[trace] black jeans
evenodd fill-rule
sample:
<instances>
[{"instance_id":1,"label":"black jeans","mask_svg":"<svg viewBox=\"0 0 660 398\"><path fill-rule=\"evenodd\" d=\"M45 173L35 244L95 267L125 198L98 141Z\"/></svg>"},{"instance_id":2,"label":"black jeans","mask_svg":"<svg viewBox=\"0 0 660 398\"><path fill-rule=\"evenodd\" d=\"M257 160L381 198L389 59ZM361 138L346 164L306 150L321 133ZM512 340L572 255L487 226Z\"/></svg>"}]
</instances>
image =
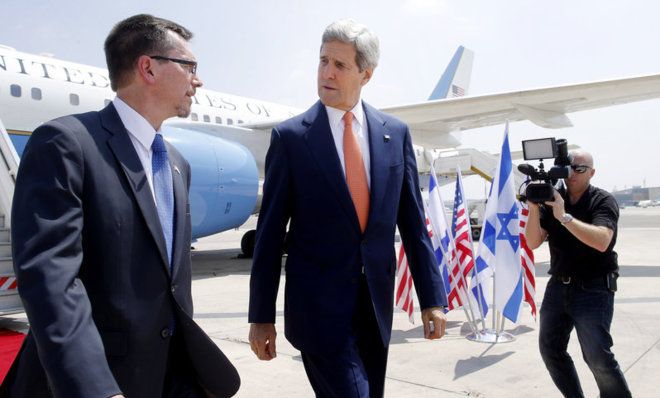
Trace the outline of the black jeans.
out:
<instances>
[{"instance_id":1,"label":"black jeans","mask_svg":"<svg viewBox=\"0 0 660 398\"><path fill-rule=\"evenodd\" d=\"M539 345L542 358L555 384L565 397L584 397L574 364L566 350L571 332L575 326L584 359L595 377L602 398L614 397L619 398L631 397L625 378L611 350L613 342L610 332L613 310L614 293L607 288L604 278L585 282L572 280L568 285L553 276L548 283L540 312L540 326Z\"/></svg>"}]
</instances>

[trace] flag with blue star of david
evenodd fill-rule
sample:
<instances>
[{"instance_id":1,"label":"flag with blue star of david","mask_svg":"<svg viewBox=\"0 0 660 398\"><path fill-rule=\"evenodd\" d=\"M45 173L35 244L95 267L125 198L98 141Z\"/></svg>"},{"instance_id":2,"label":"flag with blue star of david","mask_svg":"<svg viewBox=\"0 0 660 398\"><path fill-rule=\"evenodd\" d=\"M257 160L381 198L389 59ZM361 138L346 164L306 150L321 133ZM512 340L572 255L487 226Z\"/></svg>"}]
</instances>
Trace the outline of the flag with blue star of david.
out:
<instances>
[{"instance_id":1,"label":"flag with blue star of david","mask_svg":"<svg viewBox=\"0 0 660 398\"><path fill-rule=\"evenodd\" d=\"M430 228L429 232L433 248L443 279L446 294L448 298L448 304L447 311L461 306L460 298L456 292L452 294L452 287L449 275L454 256L454 246L444 209L444 203L441 198L439 186L432 166L429 183L429 202L426 210Z\"/></svg>"},{"instance_id":2,"label":"flag with blue star of david","mask_svg":"<svg viewBox=\"0 0 660 398\"><path fill-rule=\"evenodd\" d=\"M517 322L523 297L523 278L520 260L519 211L520 206L516 199L513 169L508 138L508 122L506 125L500 158L491 189L486 209L476 264L478 274L484 271L484 276L489 273L494 274L493 287L494 291L493 304L496 310L500 311L505 317L513 322ZM483 281L483 277L478 277L477 282Z\"/></svg>"}]
</instances>

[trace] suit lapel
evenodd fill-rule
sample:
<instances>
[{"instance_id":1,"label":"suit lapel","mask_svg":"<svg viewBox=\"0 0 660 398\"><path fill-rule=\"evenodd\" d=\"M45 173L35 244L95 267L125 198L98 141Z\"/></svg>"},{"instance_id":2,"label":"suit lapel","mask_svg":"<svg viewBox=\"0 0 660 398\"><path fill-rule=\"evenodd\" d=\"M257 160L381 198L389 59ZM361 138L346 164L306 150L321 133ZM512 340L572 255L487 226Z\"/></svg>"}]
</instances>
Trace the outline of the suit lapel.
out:
<instances>
[{"instance_id":1,"label":"suit lapel","mask_svg":"<svg viewBox=\"0 0 660 398\"><path fill-rule=\"evenodd\" d=\"M181 168L173 159L172 152L173 154L172 146L167 143L168 151L170 155L170 164L172 171L175 206L175 224L172 261L172 278L174 279L178 270L177 265L181 263L181 259L182 251L187 243L183 241L186 222L186 211L187 195L185 187Z\"/></svg>"},{"instance_id":2,"label":"suit lapel","mask_svg":"<svg viewBox=\"0 0 660 398\"><path fill-rule=\"evenodd\" d=\"M370 159L371 159L370 170L371 179L370 196L370 215L369 220L372 219L371 214L378 214L384 194L386 191L390 171L391 153L391 145L385 123L374 108L363 102L363 106L367 123L369 135Z\"/></svg>"},{"instance_id":3,"label":"suit lapel","mask_svg":"<svg viewBox=\"0 0 660 398\"><path fill-rule=\"evenodd\" d=\"M150 232L157 246L161 256L165 270L169 273L169 262L167 259L166 245L153 197L145 172L138 156L134 148L128 132L123 125L113 105L109 105L100 111L101 121L104 128L113 135L109 138L108 143L128 180L133 193Z\"/></svg>"},{"instance_id":4,"label":"suit lapel","mask_svg":"<svg viewBox=\"0 0 660 398\"><path fill-rule=\"evenodd\" d=\"M303 121L309 128L304 135L305 141L317 163L319 169L327 180L329 186L334 193L348 217L352 220L358 234L361 234L357 214L349 192L334 141L332 135L326 110L319 100L306 114Z\"/></svg>"}]
</instances>

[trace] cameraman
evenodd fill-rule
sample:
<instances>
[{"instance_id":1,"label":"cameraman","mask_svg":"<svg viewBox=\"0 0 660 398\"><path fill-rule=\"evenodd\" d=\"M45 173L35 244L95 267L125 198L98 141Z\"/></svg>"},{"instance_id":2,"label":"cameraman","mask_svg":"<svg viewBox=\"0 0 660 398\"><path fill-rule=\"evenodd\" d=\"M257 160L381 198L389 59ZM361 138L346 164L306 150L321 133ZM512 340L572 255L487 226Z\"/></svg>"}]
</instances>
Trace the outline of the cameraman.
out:
<instances>
[{"instance_id":1,"label":"cameraman","mask_svg":"<svg viewBox=\"0 0 660 398\"><path fill-rule=\"evenodd\" d=\"M610 330L613 313L613 303L618 273L617 254L613 250L617 236L618 206L613 195L589 184L595 172L592 156L583 150L572 151L571 176L565 180L567 192L555 191L554 200L543 205L529 203L529 218L525 234L529 247L535 250L548 237L551 261L550 277L540 311L541 315L539 343L541 356L555 384L565 397L584 397L573 361L566 351L571 331L575 327L584 358L595 377L601 397L631 397L630 392L623 374L611 350L613 343Z\"/></svg>"}]
</instances>

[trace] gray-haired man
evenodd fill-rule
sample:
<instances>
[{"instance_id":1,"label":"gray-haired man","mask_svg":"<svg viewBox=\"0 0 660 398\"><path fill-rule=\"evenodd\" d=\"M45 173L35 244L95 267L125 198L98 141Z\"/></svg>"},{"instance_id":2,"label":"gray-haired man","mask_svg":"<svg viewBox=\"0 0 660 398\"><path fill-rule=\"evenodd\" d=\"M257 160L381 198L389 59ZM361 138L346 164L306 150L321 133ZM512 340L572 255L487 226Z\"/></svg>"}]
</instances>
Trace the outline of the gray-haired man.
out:
<instances>
[{"instance_id":1,"label":"gray-haired man","mask_svg":"<svg viewBox=\"0 0 660 398\"><path fill-rule=\"evenodd\" d=\"M250 341L253 351L262 361L275 358L275 304L281 269L281 256L286 224L290 221L285 296L285 331L287 339L301 351L305 369L316 395L320 397L383 397L388 348L391 333L395 266L394 231L398 227L405 245L421 305L425 336L430 339L439 338L444 334L446 320L440 307L447 304L444 289L425 226L415 160L409 131L404 123L373 108L360 99L361 89L370 79L377 64L379 52L378 40L365 26L344 19L328 26L323 35L318 68L318 92L320 100L306 112L274 128L266 163L263 204L260 212L250 290Z\"/></svg>"}]
</instances>

